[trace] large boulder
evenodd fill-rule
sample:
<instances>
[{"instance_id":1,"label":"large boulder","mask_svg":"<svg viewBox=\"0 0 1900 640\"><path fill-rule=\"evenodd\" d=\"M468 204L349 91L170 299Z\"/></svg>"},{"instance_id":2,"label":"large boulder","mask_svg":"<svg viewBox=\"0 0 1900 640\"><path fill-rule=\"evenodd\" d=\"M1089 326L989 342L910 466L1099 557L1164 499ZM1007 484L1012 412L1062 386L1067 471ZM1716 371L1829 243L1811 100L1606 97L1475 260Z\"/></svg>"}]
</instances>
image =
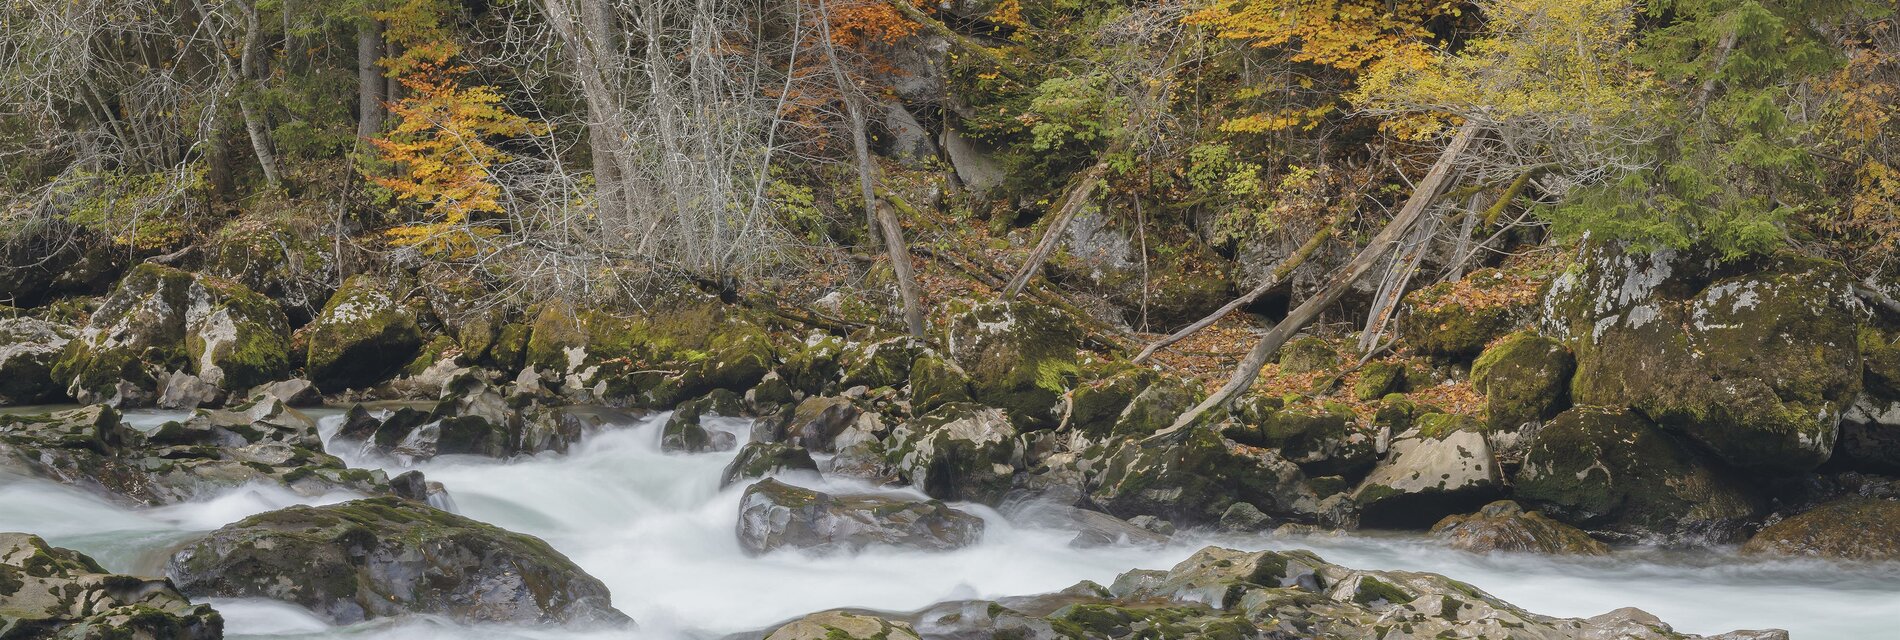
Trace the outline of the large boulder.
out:
<instances>
[{"instance_id":1,"label":"large boulder","mask_svg":"<svg viewBox=\"0 0 1900 640\"><path fill-rule=\"evenodd\" d=\"M726 487L744 480L754 479L789 471L809 471L815 473L819 470L817 464L806 449L782 443L771 443L756 442L745 445L723 471L720 486Z\"/></svg>"},{"instance_id":2,"label":"large boulder","mask_svg":"<svg viewBox=\"0 0 1900 640\"><path fill-rule=\"evenodd\" d=\"M1222 434L1240 443L1273 449L1311 476L1340 476L1356 478L1368 471L1378 459L1376 434L1370 425L1363 424L1349 407L1334 405L1319 407L1278 407L1280 401L1248 397L1236 412L1236 420L1228 422Z\"/></svg>"},{"instance_id":3,"label":"large boulder","mask_svg":"<svg viewBox=\"0 0 1900 640\"><path fill-rule=\"evenodd\" d=\"M98 640L123 638L131 640L215 640L222 637L223 618L207 604L193 604L165 580L110 574L91 558L76 551L49 546L42 538L22 533L0 533L0 637L22 640Z\"/></svg>"},{"instance_id":4,"label":"large boulder","mask_svg":"<svg viewBox=\"0 0 1900 640\"><path fill-rule=\"evenodd\" d=\"M1832 462L1849 469L1889 474L1900 473L1900 339L1881 329L1870 326L1862 329L1859 340L1864 366L1863 372L1864 390L1843 416L1839 438Z\"/></svg>"},{"instance_id":5,"label":"large boulder","mask_svg":"<svg viewBox=\"0 0 1900 640\"><path fill-rule=\"evenodd\" d=\"M1147 443L1131 439L1102 448L1098 459L1089 460L1092 472L1087 480L1088 498L1109 513L1123 519L1150 514L1181 524L1214 524L1235 502L1245 502L1276 518L1305 522L1320 520L1325 510L1298 467L1269 449L1244 445L1222 437L1215 428L1190 427L1177 441Z\"/></svg>"},{"instance_id":6,"label":"large boulder","mask_svg":"<svg viewBox=\"0 0 1900 640\"><path fill-rule=\"evenodd\" d=\"M330 392L370 386L387 379L412 360L423 345L423 336L414 313L394 291L393 283L368 275L357 275L345 281L308 328L308 349L305 374L321 388Z\"/></svg>"},{"instance_id":7,"label":"large boulder","mask_svg":"<svg viewBox=\"0 0 1900 640\"><path fill-rule=\"evenodd\" d=\"M1429 414L1421 419L1418 426L1393 437L1386 456L1360 484L1352 496L1360 508L1361 524L1371 527L1420 528L1429 526L1448 514L1466 512L1489 501L1500 493L1502 485L1498 464L1482 431L1469 418L1440 414Z\"/></svg>"},{"instance_id":8,"label":"large boulder","mask_svg":"<svg viewBox=\"0 0 1900 640\"><path fill-rule=\"evenodd\" d=\"M978 542L985 526L980 518L948 507L937 501L918 501L880 495L858 494L834 495L789 485L767 478L749 486L741 501L737 533L741 545L748 554L761 554L784 548L823 553L856 551L872 546L892 546L935 551L958 549Z\"/></svg>"},{"instance_id":9,"label":"large boulder","mask_svg":"<svg viewBox=\"0 0 1900 640\"><path fill-rule=\"evenodd\" d=\"M1671 252L1632 256L1616 245L1594 245L1579 265L1552 282L1545 303L1546 333L1567 343L1577 358L1572 390L1575 403L1634 408L1668 430L1684 435L1731 465L1763 473L1789 474L1809 471L1827 460L1834 447L1842 414L1861 389L1861 355L1857 337L1860 311L1848 273L1837 263L1789 255L1727 263Z\"/></svg>"},{"instance_id":10,"label":"large boulder","mask_svg":"<svg viewBox=\"0 0 1900 640\"><path fill-rule=\"evenodd\" d=\"M31 318L0 318L0 405L29 405L55 401L66 398L66 385L55 379L52 370L67 343L76 335L76 330L67 326Z\"/></svg>"},{"instance_id":11,"label":"large boulder","mask_svg":"<svg viewBox=\"0 0 1900 640\"><path fill-rule=\"evenodd\" d=\"M556 302L544 305L535 313L525 355L526 365L551 374L570 399L661 409L721 388L743 393L761 381L777 359L777 352L757 317L703 296L679 295L656 302L641 315L625 317L594 309L578 310Z\"/></svg>"},{"instance_id":12,"label":"large boulder","mask_svg":"<svg viewBox=\"0 0 1900 640\"><path fill-rule=\"evenodd\" d=\"M302 215L293 209L245 213L225 224L203 244L203 272L235 281L282 304L291 321L299 326L313 319L333 294L338 280L333 230L324 228L333 223L325 216Z\"/></svg>"},{"instance_id":13,"label":"large boulder","mask_svg":"<svg viewBox=\"0 0 1900 640\"><path fill-rule=\"evenodd\" d=\"M1519 332L1510 335L1484 350L1472 366L1470 378L1474 390L1485 395L1488 425L1491 431L1513 430L1529 422L1549 419L1568 406L1571 377L1575 369L1575 358L1561 342L1529 332Z\"/></svg>"},{"instance_id":14,"label":"large boulder","mask_svg":"<svg viewBox=\"0 0 1900 640\"><path fill-rule=\"evenodd\" d=\"M1525 461L1512 480L1515 497L1557 519L1581 527L1640 536L1686 534L1697 538L1731 539L1762 510L1761 502L1747 486L1643 417L1627 411L1580 406L1560 414L1536 434L1528 446Z\"/></svg>"},{"instance_id":15,"label":"large boulder","mask_svg":"<svg viewBox=\"0 0 1900 640\"><path fill-rule=\"evenodd\" d=\"M195 374L201 380L228 392L242 392L256 386L284 379L291 369L289 329L286 315L278 303L233 281L209 277L198 277L193 285L191 303L185 318L185 349Z\"/></svg>"},{"instance_id":16,"label":"large boulder","mask_svg":"<svg viewBox=\"0 0 1900 640\"><path fill-rule=\"evenodd\" d=\"M1742 546L1743 553L1821 557L1857 561L1900 561L1900 501L1856 496L1830 502L1766 526Z\"/></svg>"},{"instance_id":17,"label":"large boulder","mask_svg":"<svg viewBox=\"0 0 1900 640\"><path fill-rule=\"evenodd\" d=\"M1003 410L967 403L952 403L895 427L885 447L887 460L910 484L934 498L996 504L1010 488L1016 472L1024 466L1024 448Z\"/></svg>"},{"instance_id":18,"label":"large boulder","mask_svg":"<svg viewBox=\"0 0 1900 640\"><path fill-rule=\"evenodd\" d=\"M1448 516L1432 527L1432 536L1457 549L1482 553L1496 551L1535 553L1557 555L1608 555L1609 548L1575 527L1552 520L1535 511L1524 511L1517 503L1506 500L1492 503L1471 514Z\"/></svg>"},{"instance_id":19,"label":"large boulder","mask_svg":"<svg viewBox=\"0 0 1900 640\"><path fill-rule=\"evenodd\" d=\"M1533 307L1538 288L1527 276L1493 269L1484 269L1472 273L1460 280L1439 283L1413 291L1405 297L1408 318L1399 327L1406 343L1422 354L1446 359L1463 360L1477 355L1494 339L1506 333L1519 315Z\"/></svg>"},{"instance_id":20,"label":"large boulder","mask_svg":"<svg viewBox=\"0 0 1900 640\"><path fill-rule=\"evenodd\" d=\"M979 304L950 318L946 325L944 341L948 355L970 375L972 395L977 402L1004 409L1018 429L1030 430L1054 427L1058 422L1061 399L1079 373L1077 354L1083 335L1072 319L1043 304L994 302Z\"/></svg>"},{"instance_id":21,"label":"large boulder","mask_svg":"<svg viewBox=\"0 0 1900 640\"><path fill-rule=\"evenodd\" d=\"M458 621L533 624L621 625L629 620L612 606L607 588L543 541L399 498L373 498L319 507L299 506L253 516L219 529L179 550L170 560L167 573L183 592L199 597L269 598L299 605L338 625L412 613L439 615Z\"/></svg>"}]
</instances>

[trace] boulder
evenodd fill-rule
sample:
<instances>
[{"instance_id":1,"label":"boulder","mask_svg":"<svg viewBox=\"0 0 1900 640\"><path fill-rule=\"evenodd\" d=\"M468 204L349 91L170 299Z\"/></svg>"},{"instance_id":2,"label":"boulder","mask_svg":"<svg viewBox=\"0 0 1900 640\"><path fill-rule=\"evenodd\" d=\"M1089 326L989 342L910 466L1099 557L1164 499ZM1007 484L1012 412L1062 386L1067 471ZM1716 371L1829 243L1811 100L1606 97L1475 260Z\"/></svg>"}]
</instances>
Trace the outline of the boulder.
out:
<instances>
[{"instance_id":1,"label":"boulder","mask_svg":"<svg viewBox=\"0 0 1900 640\"><path fill-rule=\"evenodd\" d=\"M1148 385L1133 396L1117 417L1108 434L1109 437L1145 437L1171 425L1177 417L1200 402L1203 394L1196 385L1175 376L1159 376L1153 384Z\"/></svg>"},{"instance_id":2,"label":"boulder","mask_svg":"<svg viewBox=\"0 0 1900 640\"><path fill-rule=\"evenodd\" d=\"M1130 439L1103 448L1096 458L1089 461L1088 498L1109 513L1122 518L1149 515L1188 525L1215 523L1235 502L1248 502L1272 517L1307 522L1320 520L1324 508L1299 468L1270 449L1248 446L1222 437L1214 428L1198 427L1189 429L1175 442L1146 443Z\"/></svg>"},{"instance_id":3,"label":"boulder","mask_svg":"<svg viewBox=\"0 0 1900 640\"><path fill-rule=\"evenodd\" d=\"M944 341L948 355L970 375L972 396L979 403L1004 409L1012 422L1020 431L1056 427L1062 395L1068 391L1079 372L1077 354L1083 335L1072 319L1042 304L993 302L979 304L950 318L946 325Z\"/></svg>"},{"instance_id":4,"label":"boulder","mask_svg":"<svg viewBox=\"0 0 1900 640\"><path fill-rule=\"evenodd\" d=\"M1579 406L1558 415L1529 442L1524 463L1512 479L1515 498L1561 521L1585 528L1635 535L1686 535L1724 540L1731 539L1762 510L1761 502L1748 487L1642 417L1631 412Z\"/></svg>"},{"instance_id":5,"label":"boulder","mask_svg":"<svg viewBox=\"0 0 1900 640\"><path fill-rule=\"evenodd\" d=\"M767 477L747 488L741 502L737 534L744 551L755 556L787 547L813 553L853 552L872 546L892 546L933 551L957 549L976 543L985 529L981 518L947 507L939 501L918 501L880 495L856 494L834 495L788 485Z\"/></svg>"},{"instance_id":6,"label":"boulder","mask_svg":"<svg viewBox=\"0 0 1900 640\"><path fill-rule=\"evenodd\" d=\"M1016 472L1024 466L1024 448L1003 410L967 403L953 403L897 426L884 446L886 459L904 480L933 498L997 504L1010 488Z\"/></svg>"},{"instance_id":7,"label":"boulder","mask_svg":"<svg viewBox=\"0 0 1900 640\"><path fill-rule=\"evenodd\" d=\"M187 410L221 405L226 395L222 390L199 377L183 371L174 371L159 377L155 406L165 409L180 409Z\"/></svg>"},{"instance_id":8,"label":"boulder","mask_svg":"<svg viewBox=\"0 0 1900 640\"><path fill-rule=\"evenodd\" d=\"M852 345L844 351L840 361L838 388L862 386L868 389L887 387L895 388L904 386L910 377L913 361L927 350L922 344L908 337L900 337L864 345Z\"/></svg>"},{"instance_id":9,"label":"boulder","mask_svg":"<svg viewBox=\"0 0 1900 640\"><path fill-rule=\"evenodd\" d=\"M320 507L299 506L253 516L219 529L181 548L170 560L167 573L182 592L200 597L267 598L299 605L338 625L414 613L437 615L467 623L622 625L630 621L611 605L608 588L538 538L507 531L408 500L385 496Z\"/></svg>"},{"instance_id":10,"label":"boulder","mask_svg":"<svg viewBox=\"0 0 1900 640\"><path fill-rule=\"evenodd\" d=\"M791 444L823 452L834 451L834 440L855 422L862 412L850 399L836 396L818 396L804 399L797 405L782 429L782 439Z\"/></svg>"},{"instance_id":11,"label":"boulder","mask_svg":"<svg viewBox=\"0 0 1900 640\"><path fill-rule=\"evenodd\" d=\"M1488 424L1491 431L1514 430L1528 422L1547 420L1568 407L1570 382L1575 369L1575 358L1561 342L1530 332L1519 332L1511 334L1485 350L1473 364L1470 377L1473 389L1485 396Z\"/></svg>"},{"instance_id":12,"label":"boulder","mask_svg":"<svg viewBox=\"0 0 1900 640\"><path fill-rule=\"evenodd\" d=\"M692 294L673 294L656 299L641 315L624 317L595 309L578 310L556 302L543 305L534 315L524 365L548 372L571 401L605 402L612 405L664 409L720 388L740 393L759 383L776 360L776 351L758 320L713 298Z\"/></svg>"},{"instance_id":13,"label":"boulder","mask_svg":"<svg viewBox=\"0 0 1900 640\"><path fill-rule=\"evenodd\" d=\"M0 318L0 406L38 404L58 401L66 398L66 385L54 378L53 369L67 343L78 334L72 327L32 318Z\"/></svg>"},{"instance_id":14,"label":"boulder","mask_svg":"<svg viewBox=\"0 0 1900 640\"><path fill-rule=\"evenodd\" d=\"M871 615L838 611L828 611L809 615L776 628L765 636L765 640L921 640L909 624L888 620Z\"/></svg>"},{"instance_id":15,"label":"boulder","mask_svg":"<svg viewBox=\"0 0 1900 640\"><path fill-rule=\"evenodd\" d=\"M111 247L106 239L58 216L37 219L25 216L9 216L5 224L0 226L0 303L20 307L37 307L64 295L96 295L110 288L124 268L128 252L122 247Z\"/></svg>"},{"instance_id":16,"label":"boulder","mask_svg":"<svg viewBox=\"0 0 1900 640\"><path fill-rule=\"evenodd\" d=\"M1468 417L1431 414L1421 420L1419 425L1392 438L1386 456L1353 492L1353 499L1359 506L1362 526L1385 528L1424 528L1451 513L1465 512L1485 503L1501 491L1500 471L1485 436Z\"/></svg>"},{"instance_id":17,"label":"boulder","mask_svg":"<svg viewBox=\"0 0 1900 640\"><path fill-rule=\"evenodd\" d=\"M1472 514L1448 516L1432 527L1432 536L1457 549L1481 553L1496 551L1534 553L1554 555L1609 555L1608 547L1576 528L1550 519L1535 511L1525 511L1515 502L1505 500L1492 503Z\"/></svg>"},{"instance_id":18,"label":"boulder","mask_svg":"<svg viewBox=\"0 0 1900 640\"><path fill-rule=\"evenodd\" d=\"M1124 411L1136 396L1160 378L1158 374L1146 368L1128 367L1106 376L1083 384L1070 392L1067 427L1095 440L1103 440L1109 437Z\"/></svg>"},{"instance_id":19,"label":"boulder","mask_svg":"<svg viewBox=\"0 0 1900 640\"><path fill-rule=\"evenodd\" d=\"M1319 408L1305 407L1275 408L1278 400L1264 401L1255 397L1253 402L1244 402L1235 419L1224 424L1223 435L1237 442L1272 449L1311 476L1341 475L1357 478L1371 468L1378 458L1377 439L1373 429L1362 424L1350 407L1330 404Z\"/></svg>"},{"instance_id":20,"label":"boulder","mask_svg":"<svg viewBox=\"0 0 1900 640\"><path fill-rule=\"evenodd\" d=\"M193 604L165 580L110 574L91 558L76 551L50 546L39 537L21 533L0 533L0 637L23 640L81 640L117 638L144 640L216 640L223 637L221 616L206 604Z\"/></svg>"},{"instance_id":21,"label":"boulder","mask_svg":"<svg viewBox=\"0 0 1900 640\"><path fill-rule=\"evenodd\" d=\"M782 443L769 443L756 442L745 445L723 471L720 486L723 488L744 480L760 478L788 471L818 471L817 463L804 448Z\"/></svg>"},{"instance_id":22,"label":"boulder","mask_svg":"<svg viewBox=\"0 0 1900 640\"><path fill-rule=\"evenodd\" d=\"M231 280L281 303L290 320L296 325L306 324L317 315L335 290L338 277L334 243L330 237L332 221L322 214L317 217L300 215L293 210L245 213L225 224L204 245L203 272Z\"/></svg>"},{"instance_id":23,"label":"boulder","mask_svg":"<svg viewBox=\"0 0 1900 640\"><path fill-rule=\"evenodd\" d=\"M1900 340L1889 339L1890 334L1871 325L1860 330L1859 342L1864 364L1863 373L1864 389L1844 415L1840 428L1840 435L1832 462L1849 469L1890 474L1900 473Z\"/></svg>"},{"instance_id":24,"label":"boulder","mask_svg":"<svg viewBox=\"0 0 1900 640\"><path fill-rule=\"evenodd\" d=\"M1158 548L1168 542L1168 535L1163 535L1105 513L1041 501L1032 501L1006 508L1006 514L1010 521L1019 525L1075 532L1075 536L1068 545L1078 548L1093 548L1128 545Z\"/></svg>"},{"instance_id":25,"label":"boulder","mask_svg":"<svg viewBox=\"0 0 1900 640\"><path fill-rule=\"evenodd\" d=\"M1462 361L1478 355L1490 341L1508 332L1516 318L1534 305L1535 287L1525 287L1524 276L1493 269L1484 269L1470 273L1462 280L1439 283L1413 291L1405 296L1406 320L1400 324L1401 338L1419 353L1438 358Z\"/></svg>"},{"instance_id":26,"label":"boulder","mask_svg":"<svg viewBox=\"0 0 1900 640\"><path fill-rule=\"evenodd\" d=\"M1280 372L1286 374L1301 374L1334 369L1341 364L1339 354L1332 344L1321 338L1310 335L1300 335L1290 340L1281 348L1277 362L1280 367Z\"/></svg>"},{"instance_id":27,"label":"boulder","mask_svg":"<svg viewBox=\"0 0 1900 640\"><path fill-rule=\"evenodd\" d=\"M1795 556L1815 556L1843 560L1874 562L1900 560L1900 501L1868 497L1852 496L1827 503L1773 523L1763 528L1742 546L1742 553Z\"/></svg>"},{"instance_id":28,"label":"boulder","mask_svg":"<svg viewBox=\"0 0 1900 640\"><path fill-rule=\"evenodd\" d=\"M737 436L732 433L709 428L701 424L702 418L708 415L738 416L743 410L743 401L731 391L721 389L711 395L683 403L677 407L662 428L661 447L663 451L692 453L729 451L737 446Z\"/></svg>"},{"instance_id":29,"label":"boulder","mask_svg":"<svg viewBox=\"0 0 1900 640\"><path fill-rule=\"evenodd\" d=\"M326 304L308 328L308 350L306 372L310 379L321 388L331 392L370 386L387 379L414 359L424 342L415 314L394 291L394 284L370 275L358 275L347 279Z\"/></svg>"},{"instance_id":30,"label":"boulder","mask_svg":"<svg viewBox=\"0 0 1900 640\"><path fill-rule=\"evenodd\" d=\"M1671 251L1634 256L1613 245L1592 245L1580 265L1554 280L1545 299L1546 334L1567 343L1578 363L1571 391L1576 404L1634 408L1666 429L1687 437L1733 466L1760 473L1793 474L1811 470L1827 460L1834 448L1840 419L1861 388L1862 372L1858 333L1861 312L1848 273L1837 263L1789 255L1725 263Z\"/></svg>"},{"instance_id":31,"label":"boulder","mask_svg":"<svg viewBox=\"0 0 1900 640\"><path fill-rule=\"evenodd\" d=\"M927 413L945 404L970 401L970 376L955 362L929 351L918 354L911 364L908 382L912 413L920 415Z\"/></svg>"},{"instance_id":32,"label":"boulder","mask_svg":"<svg viewBox=\"0 0 1900 640\"><path fill-rule=\"evenodd\" d=\"M228 392L242 392L261 384L283 379L291 370L289 328L286 314L278 303L233 281L200 275L193 283L189 308L185 315L184 347L194 373L206 383Z\"/></svg>"}]
</instances>

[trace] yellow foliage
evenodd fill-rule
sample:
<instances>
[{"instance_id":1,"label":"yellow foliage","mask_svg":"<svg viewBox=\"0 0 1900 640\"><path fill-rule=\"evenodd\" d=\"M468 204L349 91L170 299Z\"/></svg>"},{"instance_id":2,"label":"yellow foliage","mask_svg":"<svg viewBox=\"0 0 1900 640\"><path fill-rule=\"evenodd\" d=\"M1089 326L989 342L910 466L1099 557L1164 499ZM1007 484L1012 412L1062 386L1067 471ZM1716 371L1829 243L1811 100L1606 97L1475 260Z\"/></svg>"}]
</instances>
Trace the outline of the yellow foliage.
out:
<instances>
[{"instance_id":1,"label":"yellow foliage","mask_svg":"<svg viewBox=\"0 0 1900 640\"><path fill-rule=\"evenodd\" d=\"M1222 38L1248 40L1256 47L1291 47L1290 60L1357 72L1382 61L1414 66L1431 57L1431 34L1425 27L1427 21L1443 16L1456 16L1465 2L1444 0L1273 0L1223 0L1188 17L1184 22L1212 27Z\"/></svg>"}]
</instances>

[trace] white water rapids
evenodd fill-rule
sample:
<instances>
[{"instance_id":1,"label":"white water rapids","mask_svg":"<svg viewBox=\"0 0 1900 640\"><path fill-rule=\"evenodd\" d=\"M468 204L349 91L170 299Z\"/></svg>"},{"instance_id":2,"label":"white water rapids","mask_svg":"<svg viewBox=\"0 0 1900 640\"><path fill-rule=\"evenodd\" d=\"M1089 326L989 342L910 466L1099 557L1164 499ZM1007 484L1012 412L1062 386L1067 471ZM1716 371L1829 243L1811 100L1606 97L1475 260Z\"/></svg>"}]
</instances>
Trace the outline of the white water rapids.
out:
<instances>
[{"instance_id":1,"label":"white water rapids","mask_svg":"<svg viewBox=\"0 0 1900 640\"><path fill-rule=\"evenodd\" d=\"M435 459L416 467L446 486L460 514L545 539L611 588L614 604L639 622L639 631L583 634L550 628L461 627L440 620L414 617L333 628L293 606L261 601L212 601L225 616L227 635L234 638L408 640L478 638L716 638L836 606L907 611L945 600L1025 595L1058 590L1085 579L1105 583L1132 568L1167 568L1208 543L1247 549L1299 547L1312 549L1328 561L1358 568L1434 571L1462 580L1536 613L1586 617L1629 605L1647 610L1685 632L1708 634L1740 628L1785 627L1796 640L1900 637L1900 567L1744 559L1725 551L1691 553L1621 549L1613 558L1567 559L1511 555L1476 555L1444 549L1416 537L1355 536L1296 540L1179 535L1166 549L1068 547L1073 532L1014 527L986 507L957 505L990 521L982 543L948 554L884 550L818 559L787 551L753 559L742 553L734 534L742 486L718 490L718 475L735 454L665 454L657 447L664 414L592 435L569 456L547 455L507 462L461 457ZM282 506L343 501L354 496L299 497L275 488L247 489L204 502L135 511L51 482L0 475L0 531L26 531L92 555L111 571L158 575L170 548L202 531ZM785 480L816 488L864 490L864 485L800 474ZM181 416L176 413L132 412L127 422L147 426ZM353 466L394 468L392 463L333 450ZM744 421L712 419L707 425L745 435ZM324 432L333 431L340 418L328 410Z\"/></svg>"}]
</instances>

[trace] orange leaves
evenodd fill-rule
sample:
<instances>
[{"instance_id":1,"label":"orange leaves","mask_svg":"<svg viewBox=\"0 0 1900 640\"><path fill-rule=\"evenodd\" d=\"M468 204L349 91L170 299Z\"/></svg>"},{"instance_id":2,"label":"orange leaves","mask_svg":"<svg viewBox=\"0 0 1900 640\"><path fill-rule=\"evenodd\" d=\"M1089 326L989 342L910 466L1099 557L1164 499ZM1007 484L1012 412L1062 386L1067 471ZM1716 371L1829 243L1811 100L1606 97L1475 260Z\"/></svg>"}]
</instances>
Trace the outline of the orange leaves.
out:
<instances>
[{"instance_id":1,"label":"orange leaves","mask_svg":"<svg viewBox=\"0 0 1900 640\"><path fill-rule=\"evenodd\" d=\"M833 41L840 46L857 49L864 47L867 42L875 42L888 45L897 43L919 32L922 26L906 17L896 8L881 0L836 0L828 2L832 18L831 23ZM908 1L921 8L922 3L911 0L894 0Z\"/></svg>"}]
</instances>

